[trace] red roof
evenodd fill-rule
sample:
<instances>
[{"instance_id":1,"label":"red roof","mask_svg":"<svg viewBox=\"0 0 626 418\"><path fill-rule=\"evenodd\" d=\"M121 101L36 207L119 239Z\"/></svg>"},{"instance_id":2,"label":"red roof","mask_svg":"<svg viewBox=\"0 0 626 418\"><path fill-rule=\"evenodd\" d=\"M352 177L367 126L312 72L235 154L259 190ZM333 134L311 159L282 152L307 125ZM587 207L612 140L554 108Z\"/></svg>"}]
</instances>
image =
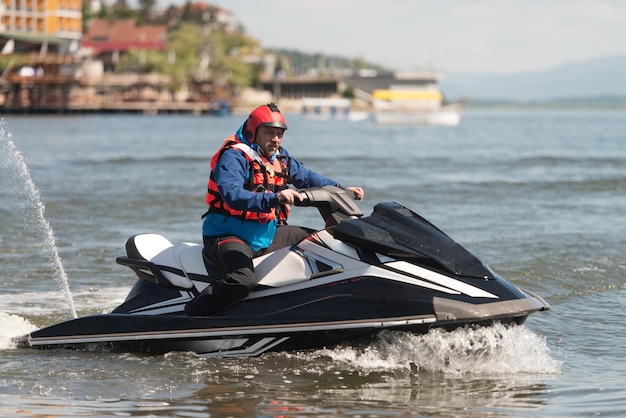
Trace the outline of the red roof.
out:
<instances>
[{"instance_id":1,"label":"red roof","mask_svg":"<svg viewBox=\"0 0 626 418\"><path fill-rule=\"evenodd\" d=\"M137 26L133 19L106 20L108 19L94 19L90 23L87 33L83 37L82 46L93 48L95 53L119 51L122 52L131 49L163 50L166 46L166 25L155 25Z\"/></svg>"}]
</instances>

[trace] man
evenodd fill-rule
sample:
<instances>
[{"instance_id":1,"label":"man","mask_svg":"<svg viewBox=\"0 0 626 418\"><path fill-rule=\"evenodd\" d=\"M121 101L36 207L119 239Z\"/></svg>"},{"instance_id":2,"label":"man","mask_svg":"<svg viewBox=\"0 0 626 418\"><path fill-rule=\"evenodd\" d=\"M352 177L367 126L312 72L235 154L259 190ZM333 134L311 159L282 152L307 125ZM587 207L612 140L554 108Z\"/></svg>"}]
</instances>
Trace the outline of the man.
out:
<instances>
[{"instance_id":1,"label":"man","mask_svg":"<svg viewBox=\"0 0 626 418\"><path fill-rule=\"evenodd\" d=\"M307 169L280 146L287 127L286 120L276 105L272 103L255 108L236 133L227 139L211 160L211 171L206 199L209 208L204 217L203 228L204 256L207 263L214 266L222 278L187 304L185 311L187 315L213 315L218 314L249 294L256 284L253 262L253 258L278 249L294 245L306 237L310 233L301 227L285 225L290 210L288 205L304 198L296 190L288 187L305 188L333 185L340 186L337 182ZM359 187L348 187L360 201L364 195L363 190Z\"/></svg>"}]
</instances>

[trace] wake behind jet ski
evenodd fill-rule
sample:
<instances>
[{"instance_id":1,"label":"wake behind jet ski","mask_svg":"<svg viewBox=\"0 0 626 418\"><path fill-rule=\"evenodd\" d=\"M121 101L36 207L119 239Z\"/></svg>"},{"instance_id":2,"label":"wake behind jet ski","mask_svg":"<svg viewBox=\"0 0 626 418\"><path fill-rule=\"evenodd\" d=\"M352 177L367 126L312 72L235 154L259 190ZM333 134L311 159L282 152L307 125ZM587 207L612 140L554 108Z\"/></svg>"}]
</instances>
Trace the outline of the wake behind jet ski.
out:
<instances>
[{"instance_id":1,"label":"wake behind jet ski","mask_svg":"<svg viewBox=\"0 0 626 418\"><path fill-rule=\"evenodd\" d=\"M297 205L316 207L325 221L325 228L313 233L294 247L281 249L253 260L259 284L249 295L216 316L189 316L184 314L185 305L220 277L202 259L202 245L190 243L173 244L158 234L140 234L129 238L126 244L126 256L116 258L119 264L130 267L138 277L126 300L109 314L93 315L73 319L41 329L19 339L19 346L38 348L65 348L158 354L174 351L189 351L212 356L253 356L272 351L314 349L370 339L383 330L396 330L423 334L436 327L452 329L469 325L489 325L495 322L522 324L531 313L551 309L543 299L510 283L491 270L486 264L425 219L399 203L387 202L377 204L370 216L364 216L348 191L332 186L301 191L305 199Z\"/></svg>"}]
</instances>

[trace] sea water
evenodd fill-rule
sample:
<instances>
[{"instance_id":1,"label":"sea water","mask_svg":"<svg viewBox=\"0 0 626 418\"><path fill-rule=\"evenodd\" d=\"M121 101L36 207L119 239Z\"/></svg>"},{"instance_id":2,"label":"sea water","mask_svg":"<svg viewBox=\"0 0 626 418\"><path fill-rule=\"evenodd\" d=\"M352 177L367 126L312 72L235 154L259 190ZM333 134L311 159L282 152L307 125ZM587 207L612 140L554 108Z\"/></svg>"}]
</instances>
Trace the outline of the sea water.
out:
<instances>
[{"instance_id":1,"label":"sea water","mask_svg":"<svg viewBox=\"0 0 626 418\"><path fill-rule=\"evenodd\" d=\"M45 234L32 234L40 217L48 222L78 316L108 312L123 301L135 279L130 269L115 264L115 257L124 254L124 240L136 233L157 232L176 242L201 242L200 229L210 158L222 141L239 127L245 115L216 118L185 115L152 115L6 116L2 133L3 146L0 182L0 415L5 416L373 416L626 416L624 308L626 181L626 113L617 111L553 110L468 110L458 127L429 127L375 126L372 122L310 121L298 115L287 115L289 127L282 144L309 167L348 185L361 185L367 194L359 206L368 214L379 201L398 201L424 216L476 254L506 279L545 298L553 310L532 314L524 326L436 331L420 336L388 332L366 346L346 346L313 351L267 354L257 358L229 359L206 358L190 353L171 353L160 356L58 350L46 351L15 349L10 338L73 317L67 298L57 283L55 261L41 254L50 245ZM32 203L23 177L14 175L15 151L19 153L39 195ZM295 208L290 223L322 227L314 208ZM41 216L24 217L23 209L37 207L41 202ZM14 152L7 152L7 139L14 143Z\"/></svg>"}]
</instances>

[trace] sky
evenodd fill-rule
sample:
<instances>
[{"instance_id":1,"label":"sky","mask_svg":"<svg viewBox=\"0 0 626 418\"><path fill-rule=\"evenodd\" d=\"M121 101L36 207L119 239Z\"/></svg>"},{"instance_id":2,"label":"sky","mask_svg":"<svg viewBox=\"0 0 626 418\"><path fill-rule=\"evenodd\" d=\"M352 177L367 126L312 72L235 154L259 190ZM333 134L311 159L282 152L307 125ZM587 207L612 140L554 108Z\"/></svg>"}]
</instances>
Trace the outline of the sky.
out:
<instances>
[{"instance_id":1,"label":"sky","mask_svg":"<svg viewBox=\"0 0 626 418\"><path fill-rule=\"evenodd\" d=\"M354 58L360 57L394 70L437 69L446 72L485 72L506 74L510 73L547 70L565 64L614 55L626 55L626 0L267 0L204 0L208 3L230 10L242 23L248 35L260 40L262 46L295 49L307 52ZM158 0L164 4L175 4L186 0Z\"/></svg>"}]
</instances>

